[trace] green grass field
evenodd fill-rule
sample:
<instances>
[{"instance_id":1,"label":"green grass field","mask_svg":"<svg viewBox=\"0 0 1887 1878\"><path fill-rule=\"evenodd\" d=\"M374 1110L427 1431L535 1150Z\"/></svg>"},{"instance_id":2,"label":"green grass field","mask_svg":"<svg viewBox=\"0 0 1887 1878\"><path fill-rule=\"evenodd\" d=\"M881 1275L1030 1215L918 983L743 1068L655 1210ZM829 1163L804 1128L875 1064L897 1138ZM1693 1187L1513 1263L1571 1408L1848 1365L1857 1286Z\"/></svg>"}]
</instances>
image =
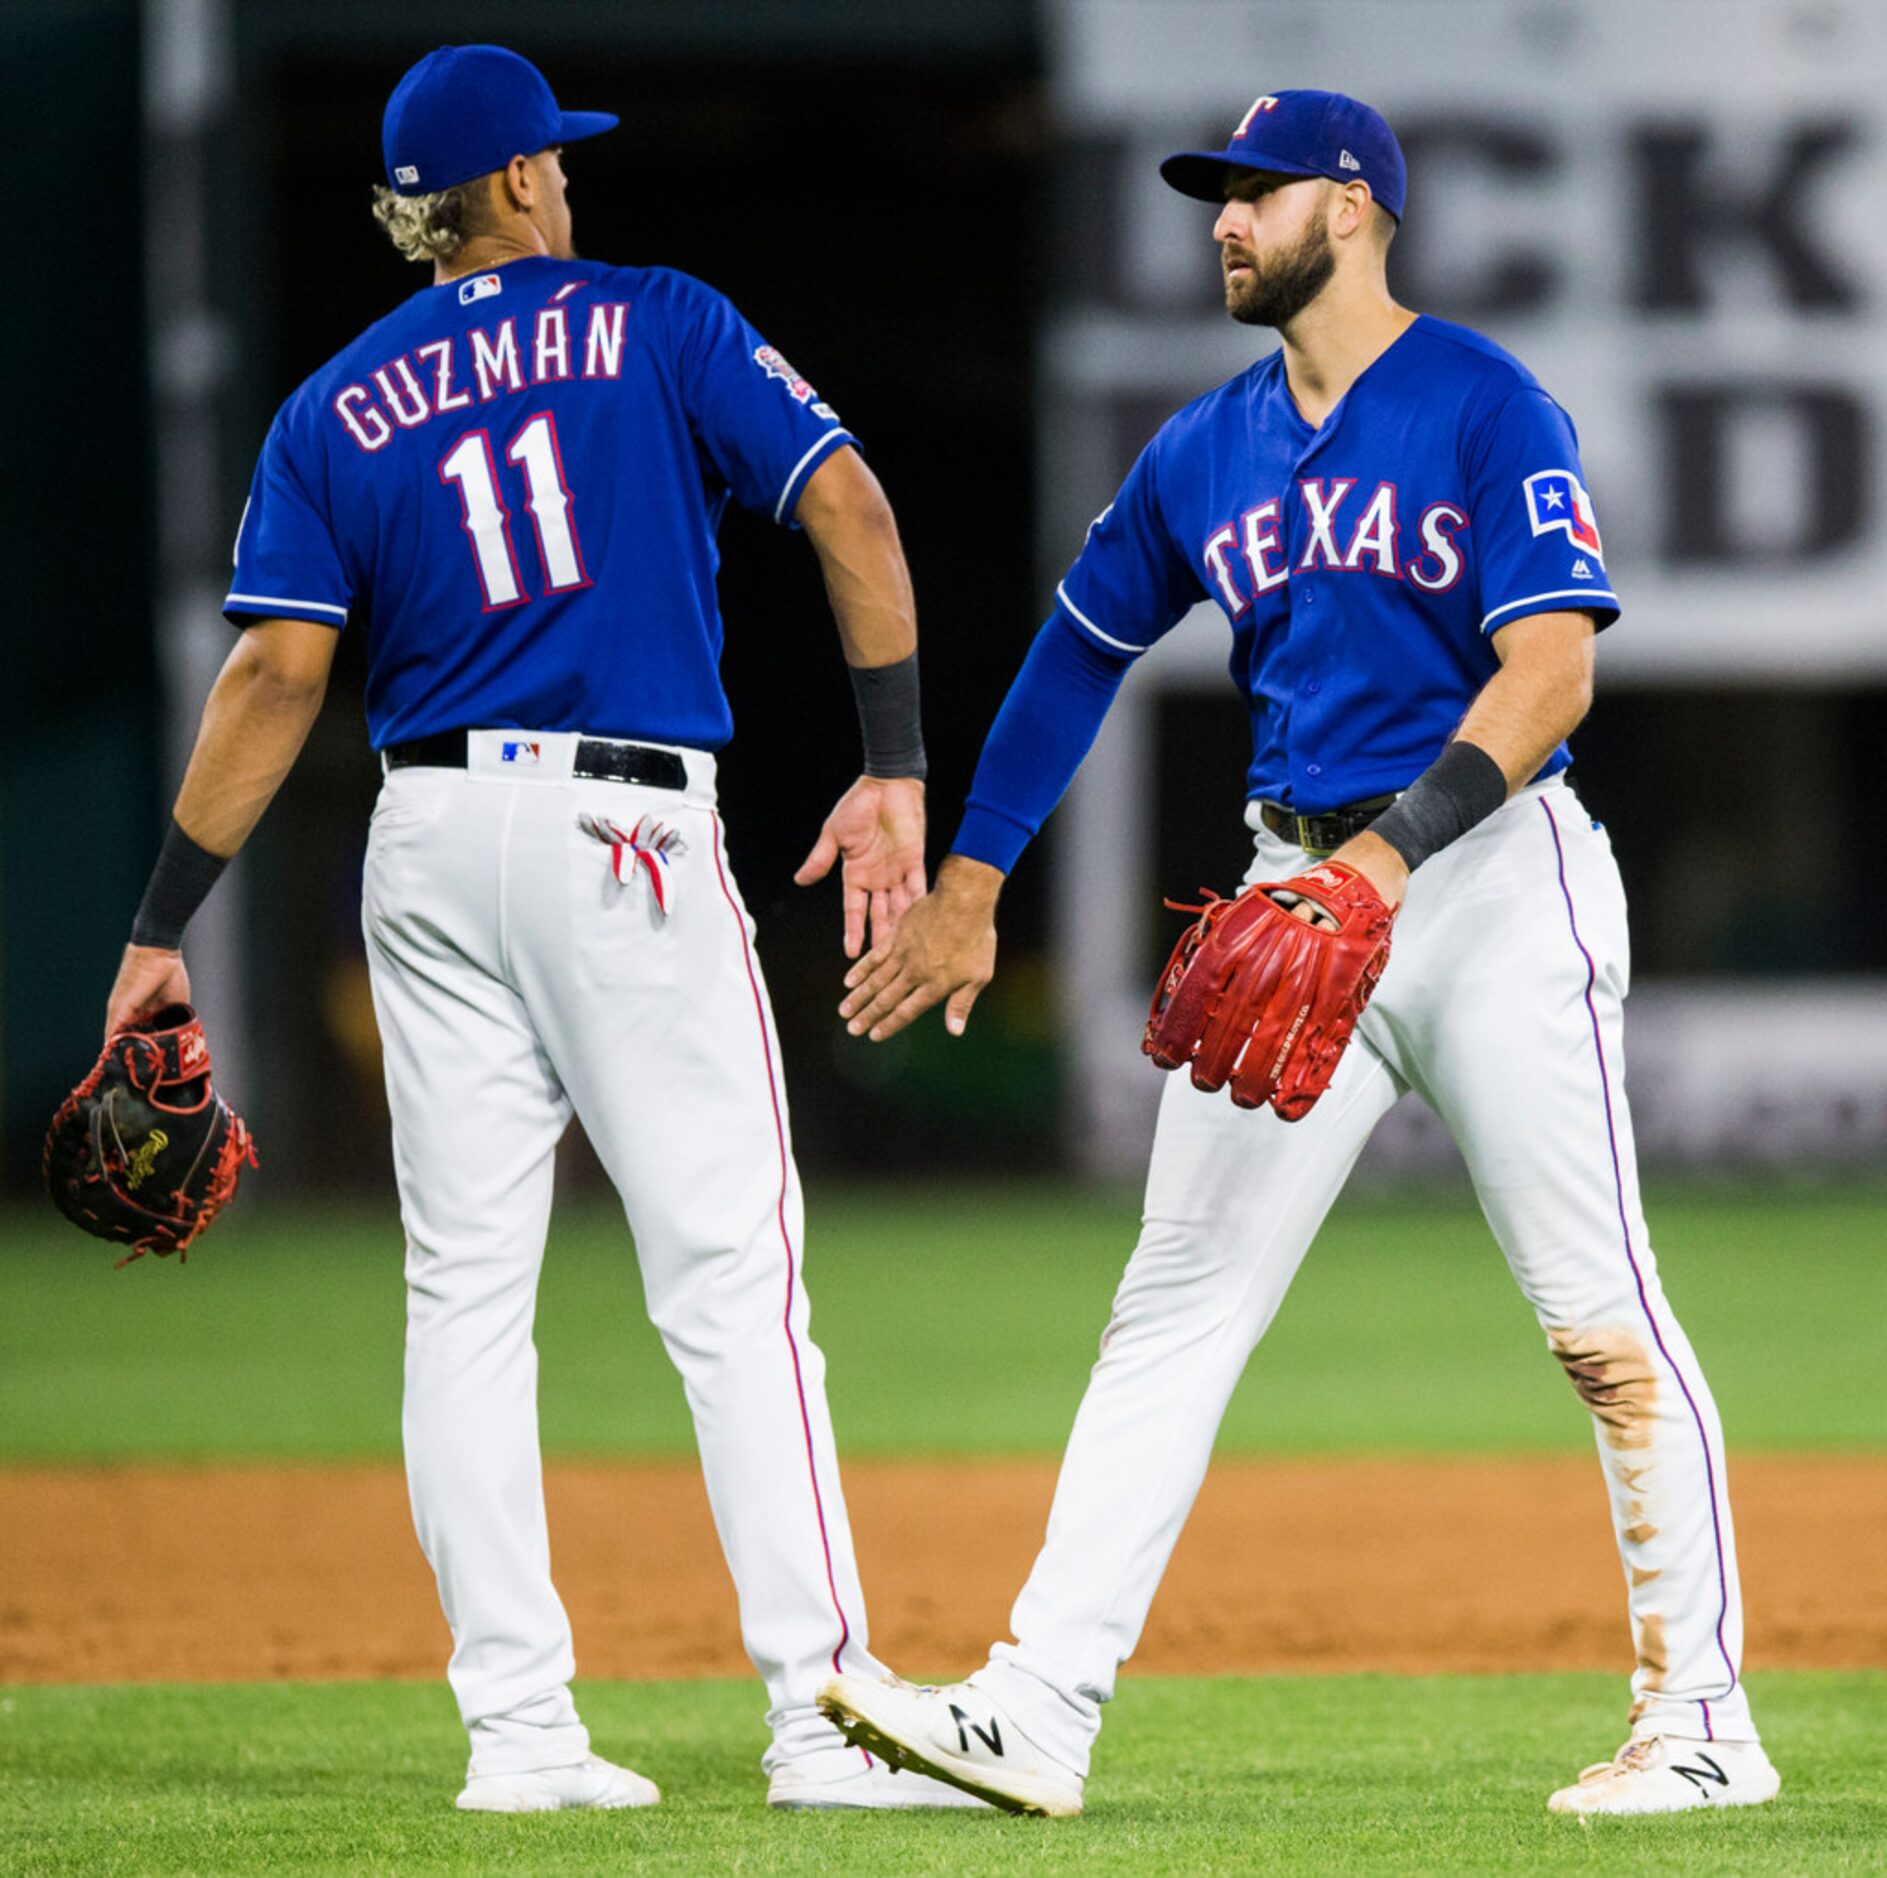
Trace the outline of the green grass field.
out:
<instances>
[{"instance_id":1,"label":"green grass field","mask_svg":"<svg viewBox=\"0 0 1887 1878\"><path fill-rule=\"evenodd\" d=\"M1619 1739L1621 1690L1615 1677L1126 1679L1099 1751L1088 1816L1064 1825L979 1817L774 1817L760 1804L758 1690L748 1683L589 1684L582 1702L599 1747L661 1779L669 1797L653 1814L480 1821L450 1810L464 1750L443 1684L4 1689L0 1694L0 1870L118 1872L614 1870L970 1873L1074 1868L1164 1872L1887 1871L1887 1667L1862 1674L1765 1674L1760 1711L1786 1786L1777 1806L1742 1814L1586 1827L1545 1816L1543 1794ZM401 1307L399 1230L391 1211L294 1213L259 1206L234 1213L184 1269L147 1260L122 1272L48 1212L0 1214L8 1307L0 1317L0 1461L17 1464L229 1457L390 1457L397 1451ZM843 1450L879 1454L1053 1454L1066 1434L1134 1228L1136 1201L1037 1188L828 1193L813 1189L808 1275ZM1221 1446L1242 1453L1583 1451L1591 1436L1470 1201L1437 1195L1413 1202L1361 1197L1339 1207L1233 1405ZM1878 1328L1887 1312L1887 1195L1747 1192L1654 1194L1651 1217L1668 1287L1707 1365L1736 1448L1887 1453ZM546 1447L564 1455L678 1454L691 1444L678 1384L644 1320L628 1241L611 1211L569 1208L554 1229L539 1319Z\"/></svg>"},{"instance_id":2,"label":"green grass field","mask_svg":"<svg viewBox=\"0 0 1887 1878\"><path fill-rule=\"evenodd\" d=\"M49 1210L0 1216L10 1306L0 1318L0 1461L237 1455L353 1457L397 1454L402 1301L399 1227L391 1207L369 1213L235 1212L184 1266L146 1259L122 1271ZM950 1193L812 1192L807 1279L843 1449L869 1454L1055 1454L1065 1438L1136 1226L1138 1200L1022 1186ZM1330 1220L1234 1402L1221 1441L1226 1453L1584 1451L1590 1433L1471 1200L1449 1197L1420 1202L1345 1201ZM1745 1449L1887 1451L1887 1392L1880 1387L1880 1324L1887 1315L1887 1196L1679 1192L1653 1198L1650 1216L1668 1290L1706 1364L1734 1444ZM594 1205L568 1209L554 1225L541 1296L542 1420L546 1450L566 1454L687 1454L693 1441L679 1385L644 1316L630 1242L617 1214Z\"/></svg>"},{"instance_id":3,"label":"green grass field","mask_svg":"<svg viewBox=\"0 0 1887 1878\"><path fill-rule=\"evenodd\" d=\"M447 1804L461 1768L458 1736L443 1687L330 1684L206 1689L16 1690L0 1698L0 1757L6 1798L0 1857L9 1871L170 1872L662 1871L924 1873L1126 1870L1146 1877L1268 1869L1307 1873L1576 1872L1788 1874L1887 1870L1887 1810L1878 1779L1887 1751L1887 1675L1769 1675L1762 1685L1772 1751L1786 1774L1782 1799L1766 1808L1679 1819L1585 1825L1545 1814L1543 1796L1619 1733L1618 1691L1611 1677L1130 1680L1113 1708L1082 1819L1051 1823L988 1815L774 1816L761 1804L755 1690L738 1682L585 1686L578 1692L597 1744L664 1783L663 1805L644 1813L500 1819L459 1817Z\"/></svg>"}]
</instances>

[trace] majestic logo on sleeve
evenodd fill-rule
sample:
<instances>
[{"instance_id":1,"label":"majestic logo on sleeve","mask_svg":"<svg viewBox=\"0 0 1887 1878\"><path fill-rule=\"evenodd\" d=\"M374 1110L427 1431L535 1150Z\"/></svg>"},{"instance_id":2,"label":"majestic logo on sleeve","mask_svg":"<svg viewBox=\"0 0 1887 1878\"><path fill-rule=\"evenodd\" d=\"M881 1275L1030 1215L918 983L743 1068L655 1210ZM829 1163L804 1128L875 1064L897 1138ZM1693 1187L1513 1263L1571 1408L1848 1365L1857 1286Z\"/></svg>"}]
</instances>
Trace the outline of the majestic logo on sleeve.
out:
<instances>
[{"instance_id":1,"label":"majestic logo on sleeve","mask_svg":"<svg viewBox=\"0 0 1887 1878\"><path fill-rule=\"evenodd\" d=\"M1562 529L1578 547L1602 560L1602 545L1591 500L1582 485L1569 471L1554 469L1535 473L1525 478L1524 486L1532 532L1537 537Z\"/></svg>"}]
</instances>

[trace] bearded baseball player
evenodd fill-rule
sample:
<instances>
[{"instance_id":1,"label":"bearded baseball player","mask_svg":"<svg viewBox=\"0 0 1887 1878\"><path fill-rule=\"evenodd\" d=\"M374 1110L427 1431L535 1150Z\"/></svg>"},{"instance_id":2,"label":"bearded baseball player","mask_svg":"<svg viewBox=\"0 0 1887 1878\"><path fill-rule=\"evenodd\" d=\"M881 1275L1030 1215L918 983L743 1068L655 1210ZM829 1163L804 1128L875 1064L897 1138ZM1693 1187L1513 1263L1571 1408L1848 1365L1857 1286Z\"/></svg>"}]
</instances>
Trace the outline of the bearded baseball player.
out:
<instances>
[{"instance_id":1,"label":"bearded baseball player","mask_svg":"<svg viewBox=\"0 0 1887 1878\"><path fill-rule=\"evenodd\" d=\"M208 703L175 814L111 998L108 1024L188 998L182 927L283 781L319 708L341 630L367 635L367 724L385 776L369 836L362 915L385 1064L406 1246L405 1446L414 1515L453 1637L449 1674L472 1748L461 1809L507 1812L654 1804L655 1784L595 1756L572 1700L572 1634L551 1577L536 1418L532 1320L559 1137L577 1116L624 1200L651 1314L686 1385L717 1529L739 1594L743 1638L769 1694L768 1800L789 1808L975 1804L956 1790L890 1771L846 1743L814 1707L820 1681L837 1671L875 1674L801 1268L802 1214L772 1015L716 804L714 755L733 727L719 674L716 530L729 498L808 535L819 558L864 723L865 772L834 808L797 878L811 883L840 863L847 955L886 938L923 885L924 777L912 594L891 508L837 415L717 291L664 267L613 267L575 258L560 147L614 127L613 115L561 112L538 70L503 48L436 50L405 74L388 102L376 214L403 255L432 263L433 280L305 381L268 431L240 530L226 612L241 633Z\"/></svg>"},{"instance_id":2,"label":"bearded baseball player","mask_svg":"<svg viewBox=\"0 0 1887 1878\"><path fill-rule=\"evenodd\" d=\"M1569 419L1521 363L1478 334L1403 309L1388 294L1384 257L1404 212L1405 160L1384 119L1343 95L1297 90L1258 98L1222 149L1168 157L1161 174L1180 193L1215 204L1226 303L1234 320L1279 331L1282 347L1179 412L1154 437L1085 541L988 737L962 828L929 896L847 976L851 1031L888 1038L939 999L958 1034L995 962L994 911L1002 881L1069 783L1132 662L1203 599L1222 609L1254 736L1245 814L1256 852L1244 897L1209 907L1160 985L1145 1047L1173 1075L1163 1091L1143 1220L1066 1453L1044 1547L1011 1616L1015 1636L964 1684L934 1690L847 1672L821 1698L852 1738L1018 1812L1076 1814L1101 1718L1196 1494L1229 1396L1376 1122L1411 1089L1447 1121L1516 1279L1593 1420L1628 1596L1637 1661L1627 1744L1548 1800L1555 1813L1632 1814L1767 1802L1780 1783L1757 1738L1739 1671L1742 1623L1720 1424L1695 1356L1664 1296L1642 1216L1620 1054L1628 953L1624 900L1608 841L1570 787L1566 740L1590 704L1595 632L1619 616Z\"/></svg>"}]
</instances>

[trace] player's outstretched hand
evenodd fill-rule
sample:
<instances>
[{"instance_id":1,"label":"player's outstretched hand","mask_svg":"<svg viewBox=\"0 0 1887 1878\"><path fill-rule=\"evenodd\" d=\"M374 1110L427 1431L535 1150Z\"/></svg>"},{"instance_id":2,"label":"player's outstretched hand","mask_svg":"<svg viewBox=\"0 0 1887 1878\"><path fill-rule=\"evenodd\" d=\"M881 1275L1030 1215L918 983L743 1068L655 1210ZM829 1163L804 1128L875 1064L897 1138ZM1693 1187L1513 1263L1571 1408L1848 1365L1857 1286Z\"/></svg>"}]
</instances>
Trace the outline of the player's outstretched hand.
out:
<instances>
[{"instance_id":1,"label":"player's outstretched hand","mask_svg":"<svg viewBox=\"0 0 1887 1878\"><path fill-rule=\"evenodd\" d=\"M851 1034L878 1042L891 1038L938 1001L947 999L945 1022L951 1034L961 1036L975 1000L994 974L996 950L994 910L1004 876L1000 870L955 854L945 861L932 892L921 904L912 907L889 944L881 942L845 976L848 995L839 1008Z\"/></svg>"},{"instance_id":2,"label":"player's outstretched hand","mask_svg":"<svg viewBox=\"0 0 1887 1878\"><path fill-rule=\"evenodd\" d=\"M104 1033L107 1040L132 1022L167 1005L192 1003L189 979L180 952L127 944L107 1006Z\"/></svg>"},{"instance_id":3,"label":"player's outstretched hand","mask_svg":"<svg viewBox=\"0 0 1887 1878\"><path fill-rule=\"evenodd\" d=\"M826 819L815 845L793 878L804 887L825 878L836 861L841 861L844 956L857 960L865 949L868 926L870 943L880 947L890 940L908 908L925 894L925 829L924 782L915 778L883 779L861 776L844 794Z\"/></svg>"}]
</instances>

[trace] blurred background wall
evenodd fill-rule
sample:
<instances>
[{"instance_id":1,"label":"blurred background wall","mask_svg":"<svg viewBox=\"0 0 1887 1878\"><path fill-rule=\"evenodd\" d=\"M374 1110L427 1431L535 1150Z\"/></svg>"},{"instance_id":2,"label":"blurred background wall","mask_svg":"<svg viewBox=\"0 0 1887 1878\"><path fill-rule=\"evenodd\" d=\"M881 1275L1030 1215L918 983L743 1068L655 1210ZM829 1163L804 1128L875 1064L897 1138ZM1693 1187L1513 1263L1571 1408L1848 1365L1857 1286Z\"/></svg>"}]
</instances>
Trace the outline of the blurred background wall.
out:
<instances>
[{"instance_id":1,"label":"blurred background wall","mask_svg":"<svg viewBox=\"0 0 1887 1878\"><path fill-rule=\"evenodd\" d=\"M1161 417L1250 360L1253 336L1225 319L1207 208L1189 208L1156 175L1165 151L1216 146L1259 92L1300 85L1352 90L1385 110L1411 163L1408 214L1390 256L1390 285L1407 305L1481 328L1518 353L1574 417L1625 618L1601 641L1599 703L1574 740L1576 786L1612 835L1632 907L1637 996L1627 1042L1639 1138L1650 1158L1738 1165L1881 1161L1887 1132L1887 838L1871 789L1887 737L1887 250L1876 225L1887 187L1887 6L1873 0L1304 0L1056 0L1044 17L1058 194L1048 222L1055 253L1039 351L1043 591ZM1133 1051L1149 984L1174 935L1160 895L1237 879L1248 854L1243 827L1221 805L1250 733L1224 672L1226 626L1206 605L1142 663L1058 828L1073 1137L1089 1166L1125 1171L1143 1154L1157 1092ZM1453 1159L1433 1116L1405 1102L1371 1145L1377 1166Z\"/></svg>"},{"instance_id":2,"label":"blurred background wall","mask_svg":"<svg viewBox=\"0 0 1887 1878\"><path fill-rule=\"evenodd\" d=\"M297 382L424 276L397 260L367 216L386 90L432 44L496 38L540 61L565 102L620 111L624 128L571 154L578 246L604 259L677 265L722 287L856 427L901 516L924 626L935 856L947 845L984 730L1084 528L1158 421L1266 343L1221 314L1207 215L1158 185L1158 154L1222 136L1259 91L1306 83L1358 91L1391 114L1412 159L1409 226L1393 253L1401 295L1511 344L1575 414L1627 617L1601 648L1601 702L1576 741L1579 786L1611 830L1633 900L1639 981L1631 1072L1643 1139L1666 1159L1880 1164L1887 1135L1887 839L1870 795L1887 709L1887 249L1872 233L1887 186L1887 8L1862 0L961 0L934 10L862 0L542 0L533 9L334 0L11 0L0 21L20 245L9 283L13 368L0 376L0 613L9 706L0 740L0 1054L6 1180L31 1182L45 1117L94 1050L99 1012L204 691L229 642L218 606L250 467L271 413ZM779 1010L801 1154L814 1169L1133 1168L1158 1082L1134 1051L1146 983L1168 936L1158 898L1241 872L1242 710L1222 677L1223 620L1194 620L1130 686L1075 794L1005 896L1004 961L964 1046L929 1022L876 1051L842 1035L835 896L789 878L857 757L849 692L806 544L735 510L724 531L728 682L740 728L722 774L734 850ZM378 779L360 720L361 646L350 633L325 717L277 807L191 931L190 962L231 1090L254 1114L272 1188L390 1187L385 1117L356 916L366 817ZM1447 1146L1407 1103L1374 1151L1382 1167L1446 1162Z\"/></svg>"}]
</instances>

